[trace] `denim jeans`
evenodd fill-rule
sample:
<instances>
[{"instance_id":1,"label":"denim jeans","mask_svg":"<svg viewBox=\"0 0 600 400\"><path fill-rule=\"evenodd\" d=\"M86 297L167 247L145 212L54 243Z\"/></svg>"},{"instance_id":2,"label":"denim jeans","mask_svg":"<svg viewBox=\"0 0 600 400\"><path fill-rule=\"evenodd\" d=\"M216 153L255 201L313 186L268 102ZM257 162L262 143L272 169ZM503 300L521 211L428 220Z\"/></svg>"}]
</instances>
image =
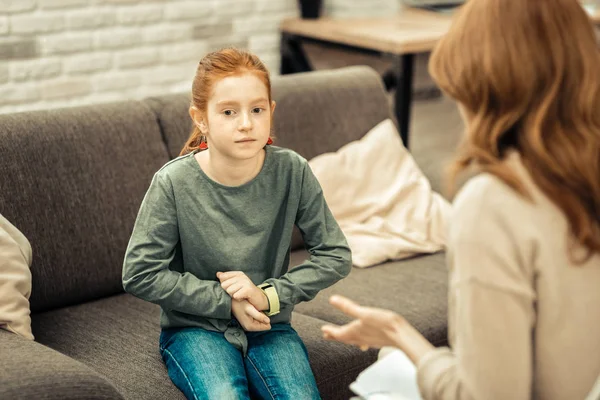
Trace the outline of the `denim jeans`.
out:
<instances>
[{"instance_id":1,"label":"denim jeans","mask_svg":"<svg viewBox=\"0 0 600 400\"><path fill-rule=\"evenodd\" d=\"M160 341L160 351L172 381L185 395L187 399L216 399L220 400L235 399L320 399L314 376L309 364L306 348L295 330L288 323L273 324L269 331L253 332L246 332L248 343L247 355L244 357L241 351L225 339L224 333L211 331L196 327L166 329L161 332Z\"/></svg>"}]
</instances>

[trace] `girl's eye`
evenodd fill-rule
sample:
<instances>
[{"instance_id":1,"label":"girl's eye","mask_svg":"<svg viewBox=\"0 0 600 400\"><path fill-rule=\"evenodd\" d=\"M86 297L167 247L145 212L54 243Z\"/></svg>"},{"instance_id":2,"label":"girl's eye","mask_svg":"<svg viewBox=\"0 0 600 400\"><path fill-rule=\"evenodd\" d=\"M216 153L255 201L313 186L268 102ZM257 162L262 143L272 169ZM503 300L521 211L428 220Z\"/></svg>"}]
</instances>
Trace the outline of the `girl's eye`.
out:
<instances>
[{"instance_id":1,"label":"girl's eye","mask_svg":"<svg viewBox=\"0 0 600 400\"><path fill-rule=\"evenodd\" d=\"M257 108L259 107L255 108L252 110L254 113L258 113L257 114L262 112L264 110L261 108Z\"/></svg>"},{"instance_id":2,"label":"girl's eye","mask_svg":"<svg viewBox=\"0 0 600 400\"><path fill-rule=\"evenodd\" d=\"M233 110L225 110L223 113L227 116L229 116L233 115Z\"/></svg>"}]
</instances>

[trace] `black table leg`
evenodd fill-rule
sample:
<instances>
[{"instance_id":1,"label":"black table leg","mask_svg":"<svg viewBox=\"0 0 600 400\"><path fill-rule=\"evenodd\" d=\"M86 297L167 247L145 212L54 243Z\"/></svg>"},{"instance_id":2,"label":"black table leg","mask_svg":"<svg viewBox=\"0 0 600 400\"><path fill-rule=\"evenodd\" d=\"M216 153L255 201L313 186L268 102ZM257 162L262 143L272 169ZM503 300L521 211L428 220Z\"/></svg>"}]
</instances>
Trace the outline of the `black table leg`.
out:
<instances>
[{"instance_id":1,"label":"black table leg","mask_svg":"<svg viewBox=\"0 0 600 400\"><path fill-rule=\"evenodd\" d=\"M282 33L280 50L281 56L281 61L280 72L282 75L301 72L308 72L313 70L313 69L302 47L299 39L293 35L285 33Z\"/></svg>"},{"instance_id":2,"label":"black table leg","mask_svg":"<svg viewBox=\"0 0 600 400\"><path fill-rule=\"evenodd\" d=\"M410 148L409 147L410 120L412 101L413 71L414 61L414 54L405 54L400 57L399 62L395 69L397 74L396 82L398 83L396 87L394 108L400 132L401 137L406 148Z\"/></svg>"}]
</instances>

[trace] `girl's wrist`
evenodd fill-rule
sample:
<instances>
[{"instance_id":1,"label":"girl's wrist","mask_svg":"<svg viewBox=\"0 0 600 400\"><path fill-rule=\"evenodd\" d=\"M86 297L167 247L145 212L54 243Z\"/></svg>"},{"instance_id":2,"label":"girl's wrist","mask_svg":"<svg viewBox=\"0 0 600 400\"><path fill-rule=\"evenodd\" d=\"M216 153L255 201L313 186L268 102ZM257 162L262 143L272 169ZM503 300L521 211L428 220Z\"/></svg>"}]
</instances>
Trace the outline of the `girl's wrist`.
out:
<instances>
[{"instance_id":1,"label":"girl's wrist","mask_svg":"<svg viewBox=\"0 0 600 400\"><path fill-rule=\"evenodd\" d=\"M269 302L267 295L263 292L263 290L258 289L260 294L259 299L258 305L257 309L260 311L269 311L270 307Z\"/></svg>"}]
</instances>

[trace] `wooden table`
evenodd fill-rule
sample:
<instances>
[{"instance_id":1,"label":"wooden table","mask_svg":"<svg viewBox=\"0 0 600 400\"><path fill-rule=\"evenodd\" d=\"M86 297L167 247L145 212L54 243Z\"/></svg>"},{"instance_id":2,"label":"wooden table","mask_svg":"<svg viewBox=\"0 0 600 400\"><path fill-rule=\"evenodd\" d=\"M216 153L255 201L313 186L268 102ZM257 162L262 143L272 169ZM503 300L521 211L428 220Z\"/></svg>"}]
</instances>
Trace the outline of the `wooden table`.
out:
<instances>
[{"instance_id":1,"label":"wooden table","mask_svg":"<svg viewBox=\"0 0 600 400\"><path fill-rule=\"evenodd\" d=\"M415 54L431 51L440 38L448 31L451 21L451 16L447 14L408 8L393 16L380 18L346 18L342 19L324 18L311 20L307 19L285 19L279 27L282 35L281 52L281 74L311 71L313 69L301 46L301 42L314 42L374 54L391 56L395 59L393 73L397 84L394 108L401 136L406 147L409 147L409 133L412 96L414 59Z\"/></svg>"},{"instance_id":2,"label":"wooden table","mask_svg":"<svg viewBox=\"0 0 600 400\"><path fill-rule=\"evenodd\" d=\"M415 54L431 51L440 38L447 32L451 23L452 14L435 12L411 8L406 8L396 15L380 18L354 18L286 19L279 25L282 36L281 49L281 74L311 71L313 69L301 46L302 42L319 43L379 55L389 55L395 59L392 78L397 83L395 95L394 109L402 139L408 149L409 142L410 115L412 100L414 58ZM600 25L600 7L586 9L594 24Z\"/></svg>"}]
</instances>

